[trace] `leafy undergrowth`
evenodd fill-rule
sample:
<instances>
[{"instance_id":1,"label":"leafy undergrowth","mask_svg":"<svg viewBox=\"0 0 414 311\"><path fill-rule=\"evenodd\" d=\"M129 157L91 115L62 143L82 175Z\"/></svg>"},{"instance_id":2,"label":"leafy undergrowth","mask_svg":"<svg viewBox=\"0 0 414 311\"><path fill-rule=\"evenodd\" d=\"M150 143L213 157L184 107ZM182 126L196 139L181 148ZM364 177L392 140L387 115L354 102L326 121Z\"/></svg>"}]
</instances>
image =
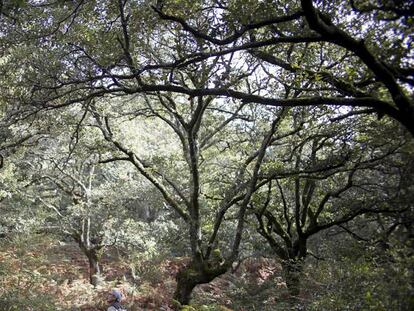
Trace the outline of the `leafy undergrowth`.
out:
<instances>
[{"instance_id":1,"label":"leafy undergrowth","mask_svg":"<svg viewBox=\"0 0 414 311\"><path fill-rule=\"evenodd\" d=\"M15 239L11 242L2 244L0 251L0 299L2 303L1 310L76 310L91 311L106 310L107 304L105 300L108 291L113 288L119 288L125 296L124 303L129 310L172 310L171 305L175 284L175 276L178 271L188 261L183 258L174 258L140 262L140 278L133 278L130 267L115 250L107 253L103 259L104 279L99 287L94 288L89 284L87 259L82 254L76 244L58 242L50 238L37 236ZM232 273L228 273L209 284L202 285L196 288L193 295L193 305L185 310L202 310L207 311L224 310L288 310L288 296L285 285L280 275L280 265L268 259L254 260L247 260Z\"/></svg>"}]
</instances>

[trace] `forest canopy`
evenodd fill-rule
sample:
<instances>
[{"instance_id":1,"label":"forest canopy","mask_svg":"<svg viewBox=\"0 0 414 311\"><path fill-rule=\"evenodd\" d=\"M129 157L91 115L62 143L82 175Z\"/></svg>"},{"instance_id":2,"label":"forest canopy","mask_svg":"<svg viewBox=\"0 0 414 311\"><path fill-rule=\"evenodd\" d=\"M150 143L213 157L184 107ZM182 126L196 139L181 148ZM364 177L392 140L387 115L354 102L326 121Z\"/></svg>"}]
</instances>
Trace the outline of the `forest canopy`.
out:
<instances>
[{"instance_id":1,"label":"forest canopy","mask_svg":"<svg viewBox=\"0 0 414 311\"><path fill-rule=\"evenodd\" d=\"M155 306L145 306L134 300L144 290L130 291L129 307L183 309L191 303L200 310L253 309L270 310L304 308L311 310L353 309L370 310L409 310L413 305L413 264L414 100L413 3L406 1L337 0L333 1L211 0L108 0L0 1L0 247L5 255L17 244L25 254L33 238L40 243L74 246L87 263L88 278L93 295L114 284L108 271L121 263L129 271L124 282L137 286L146 283L144 265L152 262L160 274L168 259L178 267L166 272L171 279L169 297ZM242 276L231 281L234 291L219 289L231 298L203 301L199 288L237 274L237 270L264 263L275 268L262 285L270 287L266 298L253 293ZM20 304L21 311L34 302L9 278L13 270L6 265L0 270L1 296L9 310ZM242 288L254 298L243 300L236 292ZM21 272L28 285L41 283ZM54 311L59 307L39 305ZM28 260L17 256L23 265Z\"/></svg>"}]
</instances>

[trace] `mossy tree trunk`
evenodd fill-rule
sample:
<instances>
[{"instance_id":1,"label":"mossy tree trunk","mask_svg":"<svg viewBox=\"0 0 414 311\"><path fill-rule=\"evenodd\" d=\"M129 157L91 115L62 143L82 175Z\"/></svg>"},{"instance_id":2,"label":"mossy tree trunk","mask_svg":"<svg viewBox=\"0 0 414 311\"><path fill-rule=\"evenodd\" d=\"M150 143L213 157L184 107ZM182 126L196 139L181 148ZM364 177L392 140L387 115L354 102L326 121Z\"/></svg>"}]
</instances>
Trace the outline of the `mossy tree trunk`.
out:
<instances>
[{"instance_id":1,"label":"mossy tree trunk","mask_svg":"<svg viewBox=\"0 0 414 311\"><path fill-rule=\"evenodd\" d=\"M297 261L293 260L287 260L289 261L284 261L282 264L282 268L283 276L285 280L288 291L292 298L295 298L299 296L301 287L301 281L303 269L303 262L300 260Z\"/></svg>"},{"instance_id":2,"label":"mossy tree trunk","mask_svg":"<svg viewBox=\"0 0 414 311\"><path fill-rule=\"evenodd\" d=\"M72 236L78 244L81 250L85 255L88 259L89 265L89 278L90 282L94 287L98 286L101 280L101 275L102 271L101 267L100 262L102 256L104 245L100 243L92 243L88 235L80 234L75 232Z\"/></svg>"},{"instance_id":3,"label":"mossy tree trunk","mask_svg":"<svg viewBox=\"0 0 414 311\"><path fill-rule=\"evenodd\" d=\"M93 249L86 254L88 258L89 264L89 276L90 282L94 287L98 286L101 280L101 272L100 257L97 251Z\"/></svg>"},{"instance_id":4,"label":"mossy tree trunk","mask_svg":"<svg viewBox=\"0 0 414 311\"><path fill-rule=\"evenodd\" d=\"M217 277L227 272L229 268L229 264L217 262L212 260L205 262L199 262L193 261L187 266L181 269L178 273L176 277L177 285L176 290L174 294L174 300L178 301L182 305L188 305L191 299L191 295L195 287L200 284L204 284L210 282Z\"/></svg>"}]
</instances>

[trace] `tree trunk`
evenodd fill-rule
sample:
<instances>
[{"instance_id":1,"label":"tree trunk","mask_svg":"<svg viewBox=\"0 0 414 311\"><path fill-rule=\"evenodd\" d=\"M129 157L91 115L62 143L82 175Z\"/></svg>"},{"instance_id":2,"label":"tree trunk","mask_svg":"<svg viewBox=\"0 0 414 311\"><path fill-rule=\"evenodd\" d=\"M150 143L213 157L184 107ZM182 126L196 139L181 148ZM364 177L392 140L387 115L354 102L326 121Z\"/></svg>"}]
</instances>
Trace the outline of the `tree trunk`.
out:
<instances>
[{"instance_id":1,"label":"tree trunk","mask_svg":"<svg viewBox=\"0 0 414 311\"><path fill-rule=\"evenodd\" d=\"M194 278L190 278L187 274L188 273L192 273L186 269L185 270L181 270L177 275L176 280L177 280L177 284L176 289L174 295L174 299L178 301L181 305L188 305L191 299L191 295L193 290L199 283L201 284L198 280L198 275L191 276Z\"/></svg>"},{"instance_id":2,"label":"tree trunk","mask_svg":"<svg viewBox=\"0 0 414 311\"><path fill-rule=\"evenodd\" d=\"M282 268L284 277L288 291L292 298L295 298L299 296L300 292L302 272L303 272L303 265L302 261L294 260L290 260L288 261L284 261L282 264Z\"/></svg>"},{"instance_id":3,"label":"tree trunk","mask_svg":"<svg viewBox=\"0 0 414 311\"><path fill-rule=\"evenodd\" d=\"M92 246L88 236L86 239L83 234L80 234L76 232L72 234L72 238L77 242L82 252L87 256L89 263L89 276L90 282L94 287L98 286L101 280L101 273L100 260L103 250L103 245L97 244Z\"/></svg>"},{"instance_id":4,"label":"tree trunk","mask_svg":"<svg viewBox=\"0 0 414 311\"><path fill-rule=\"evenodd\" d=\"M181 306L190 304L191 296L192 292L197 285L211 282L215 278L223 274L228 270L230 266L229 264L216 262L212 260L207 262L197 263L193 261L187 266L181 269L178 273L176 277L177 285L176 290L174 294L174 300L178 301Z\"/></svg>"},{"instance_id":5,"label":"tree trunk","mask_svg":"<svg viewBox=\"0 0 414 311\"><path fill-rule=\"evenodd\" d=\"M89 274L90 282L94 287L98 286L101 280L101 270L99 261L99 257L94 250L92 250L86 255L88 256L89 264Z\"/></svg>"}]
</instances>

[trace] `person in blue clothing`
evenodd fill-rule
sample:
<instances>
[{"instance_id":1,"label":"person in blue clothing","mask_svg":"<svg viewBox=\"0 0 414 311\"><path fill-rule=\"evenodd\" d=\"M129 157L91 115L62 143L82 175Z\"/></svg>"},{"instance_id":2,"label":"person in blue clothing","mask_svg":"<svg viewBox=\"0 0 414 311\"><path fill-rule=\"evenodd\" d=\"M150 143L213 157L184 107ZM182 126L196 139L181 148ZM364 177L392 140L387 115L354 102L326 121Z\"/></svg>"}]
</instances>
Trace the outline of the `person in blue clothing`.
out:
<instances>
[{"instance_id":1,"label":"person in blue clothing","mask_svg":"<svg viewBox=\"0 0 414 311\"><path fill-rule=\"evenodd\" d=\"M122 293L119 290L115 289L108 293L107 301L111 304L107 310L108 311L126 311L126 310L121 304L122 297Z\"/></svg>"}]
</instances>

